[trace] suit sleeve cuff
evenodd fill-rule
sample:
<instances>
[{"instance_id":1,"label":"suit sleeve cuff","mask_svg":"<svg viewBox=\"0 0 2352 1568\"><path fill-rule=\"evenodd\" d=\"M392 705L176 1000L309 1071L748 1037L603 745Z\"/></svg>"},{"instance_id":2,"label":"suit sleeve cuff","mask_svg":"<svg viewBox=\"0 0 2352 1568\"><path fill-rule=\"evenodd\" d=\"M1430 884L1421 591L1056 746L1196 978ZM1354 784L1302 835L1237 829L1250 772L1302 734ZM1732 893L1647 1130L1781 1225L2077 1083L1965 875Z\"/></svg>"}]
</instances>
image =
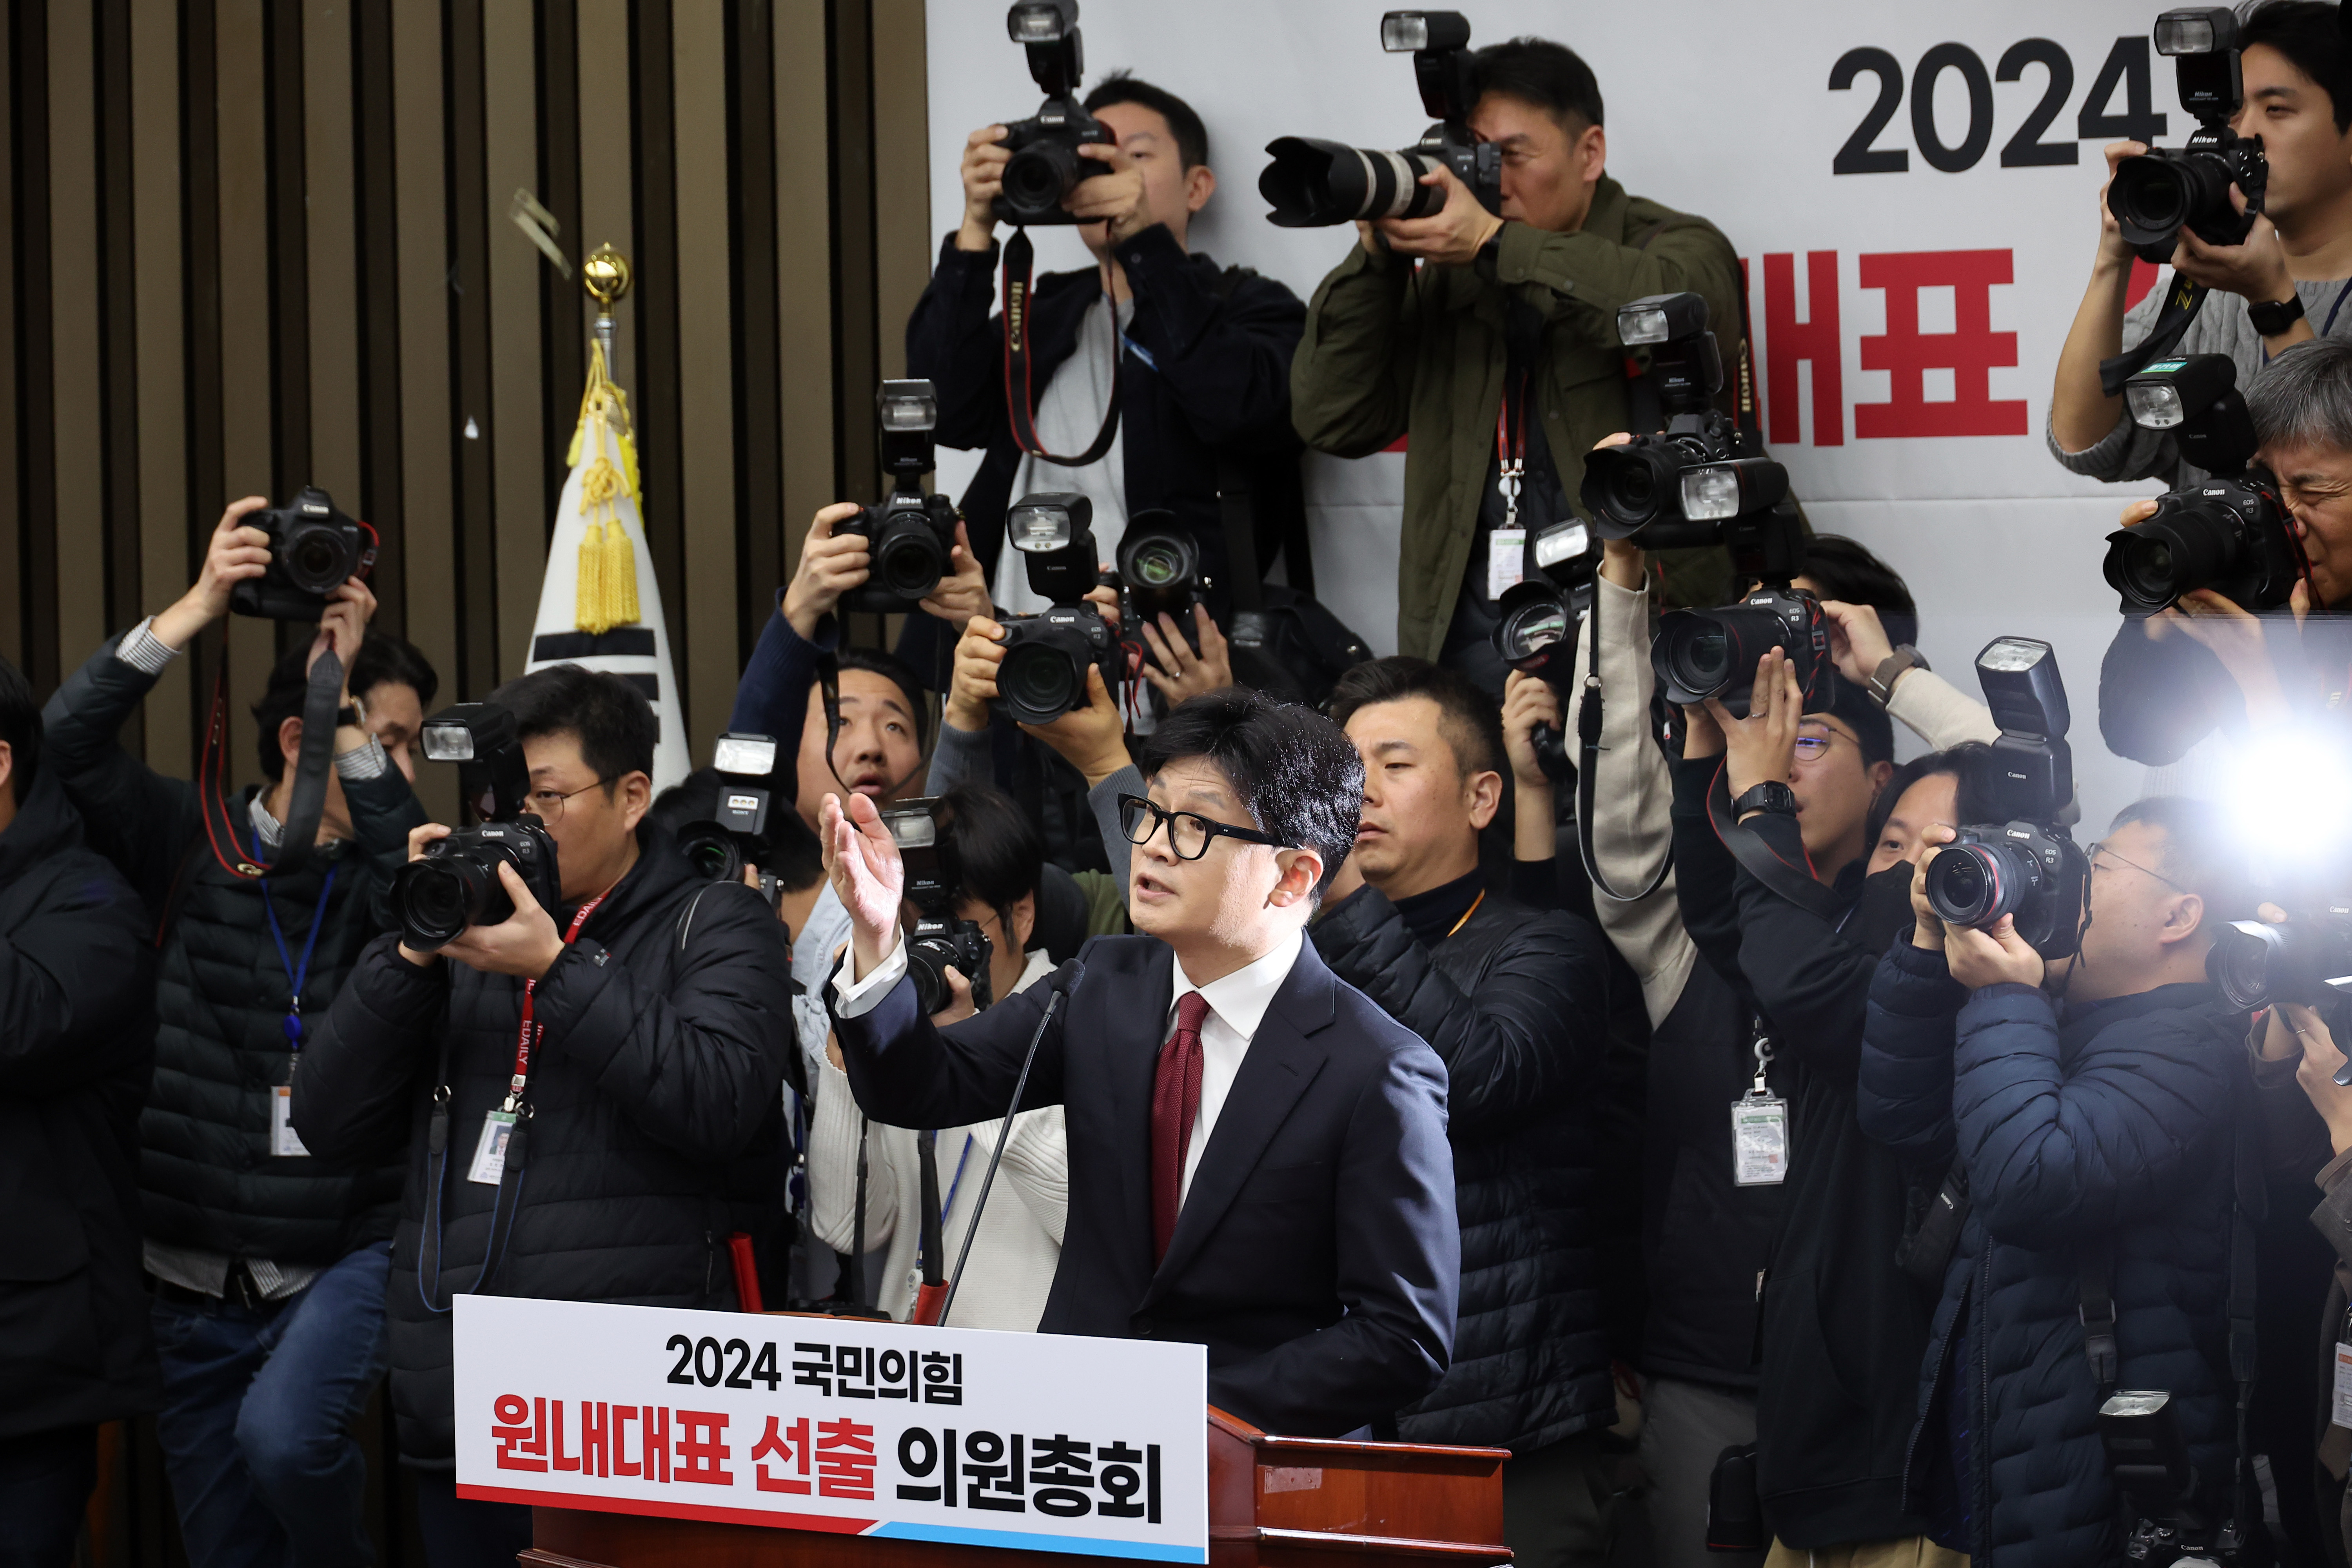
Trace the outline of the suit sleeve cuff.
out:
<instances>
[{"instance_id":1,"label":"suit sleeve cuff","mask_svg":"<svg viewBox=\"0 0 2352 1568\"><path fill-rule=\"evenodd\" d=\"M834 1014L840 1018L856 1018L872 1011L908 972L906 944L902 935L894 944L892 952L862 980L846 984L846 965L837 968L831 983L835 996Z\"/></svg>"},{"instance_id":2,"label":"suit sleeve cuff","mask_svg":"<svg viewBox=\"0 0 2352 1568\"><path fill-rule=\"evenodd\" d=\"M148 616L123 636L115 650L116 658L150 677L160 676L181 654L182 650L173 648L152 634L153 616Z\"/></svg>"}]
</instances>

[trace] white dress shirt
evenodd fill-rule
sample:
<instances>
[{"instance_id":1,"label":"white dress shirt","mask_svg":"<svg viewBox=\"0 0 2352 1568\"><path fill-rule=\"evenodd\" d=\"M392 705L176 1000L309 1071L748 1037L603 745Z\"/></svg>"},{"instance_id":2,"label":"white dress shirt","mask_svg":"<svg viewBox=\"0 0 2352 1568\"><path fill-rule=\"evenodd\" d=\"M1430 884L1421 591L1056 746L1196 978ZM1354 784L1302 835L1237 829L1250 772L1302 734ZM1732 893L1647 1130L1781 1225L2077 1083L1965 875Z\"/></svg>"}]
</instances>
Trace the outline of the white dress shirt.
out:
<instances>
[{"instance_id":1,"label":"white dress shirt","mask_svg":"<svg viewBox=\"0 0 2352 1568\"><path fill-rule=\"evenodd\" d=\"M1294 932L1255 961L1206 985L1197 985L1184 973L1181 961L1174 964L1175 987L1160 1034L1163 1044L1173 1035L1176 1004L1186 993L1197 991L1206 998L1210 1010L1201 1027L1203 1062L1200 1105L1187 1152L1180 1195L1180 1208L1250 1046L1274 997L1299 957L1304 941L1303 931ZM834 980L837 1014L853 1018L871 1010L907 972L904 938L864 979L848 984L846 966Z\"/></svg>"}]
</instances>

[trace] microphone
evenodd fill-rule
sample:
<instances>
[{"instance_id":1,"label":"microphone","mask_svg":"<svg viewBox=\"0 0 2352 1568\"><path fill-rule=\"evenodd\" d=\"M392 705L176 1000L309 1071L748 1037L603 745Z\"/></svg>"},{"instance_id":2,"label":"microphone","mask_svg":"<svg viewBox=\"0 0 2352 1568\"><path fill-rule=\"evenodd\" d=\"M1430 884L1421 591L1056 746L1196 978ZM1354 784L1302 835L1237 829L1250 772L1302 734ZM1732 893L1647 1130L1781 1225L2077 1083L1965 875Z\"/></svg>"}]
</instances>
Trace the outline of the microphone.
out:
<instances>
[{"instance_id":1,"label":"microphone","mask_svg":"<svg viewBox=\"0 0 2352 1568\"><path fill-rule=\"evenodd\" d=\"M943 1326L953 1305L974 1238L1010 1136L1013 1120L1019 1108L1034 1059L1045 1032L1059 1007L1084 977L1085 963L1075 957L1061 966L1052 977L1045 1007L1026 1051L1011 1100L1008 1103L946 1295L935 1321Z\"/></svg>"}]
</instances>

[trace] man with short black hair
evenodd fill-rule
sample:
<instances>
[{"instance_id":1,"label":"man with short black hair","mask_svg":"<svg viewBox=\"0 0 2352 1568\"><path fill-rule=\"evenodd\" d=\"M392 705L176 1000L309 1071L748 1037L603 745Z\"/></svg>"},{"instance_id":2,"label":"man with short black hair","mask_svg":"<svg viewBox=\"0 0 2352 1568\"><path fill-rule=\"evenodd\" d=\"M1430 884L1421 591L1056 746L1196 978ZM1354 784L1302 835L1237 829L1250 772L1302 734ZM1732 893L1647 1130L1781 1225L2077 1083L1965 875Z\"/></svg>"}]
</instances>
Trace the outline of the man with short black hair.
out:
<instances>
[{"instance_id":1,"label":"man with short black hair","mask_svg":"<svg viewBox=\"0 0 2352 1568\"><path fill-rule=\"evenodd\" d=\"M2233 1524L2241 1540L2262 1533L2262 1501L2238 1484L2237 1397L2229 1369L2253 1348L2232 1343L2229 1305L2236 1267L2254 1268L2250 1218L2239 1211L2249 1080L2243 1018L2206 978L2212 934L2242 910L2221 813L2210 803L2159 796L2126 807L2091 854L2076 957L2047 964L2005 916L1987 932L1935 919L1923 889L1937 850L1922 857L1913 883L1914 929L1885 953L1872 980L1859 1077L1862 1128L1901 1155L1930 1167L1956 1162L1966 1173L1969 1205L1919 1370L1903 1500L1944 1549L2020 1568L2120 1562L2137 1511L2126 1506L2100 1432L2099 1405L2118 1389L2163 1391L2196 1476L2197 1512L2210 1525Z\"/></svg>"},{"instance_id":2,"label":"man with short black hair","mask_svg":"<svg viewBox=\"0 0 2352 1568\"><path fill-rule=\"evenodd\" d=\"M1144 744L1148 793L1121 804L1130 843L1129 911L1139 936L1094 938L1080 953L1086 967L1045 1032L1020 1107L1065 1106L1072 1181L1064 1245L1042 1331L1181 1340L1207 1346L1210 1402L1273 1432L1336 1436L1380 1424L1437 1384L1449 1362L1460 1264L1443 1065L1426 1046L1328 969L1303 933L1325 883L1352 848L1361 795L1361 763L1343 732L1312 710L1231 689L1181 703ZM871 801L828 799L822 826L830 876L854 926L849 952L828 988L852 1089L868 1115L898 1126L958 1126L1003 1113L1046 1003L1041 986L941 1030L919 1012L898 926L904 868Z\"/></svg>"},{"instance_id":3,"label":"man with short black hair","mask_svg":"<svg viewBox=\"0 0 2352 1568\"><path fill-rule=\"evenodd\" d=\"M155 1076L139 1126L145 1257L167 1395L156 1427L194 1568L275 1561L365 1561L365 1458L349 1434L383 1371L384 1283L398 1167L331 1158L305 1147L286 1119L292 1082L320 1019L384 921L384 896L424 811L411 789L415 748L436 677L415 648L368 627L376 601L358 578L339 586L314 633L289 647L254 708L264 783L230 797L143 764L117 738L164 669L228 610L233 589L269 570L269 535L245 520L268 502L251 496L228 506L210 540L197 582L177 601L100 648L48 700L44 756L80 815L88 840L140 891L157 948ZM306 866L262 879L254 870L277 859L295 793L310 671L331 647L345 670L316 840Z\"/></svg>"},{"instance_id":4,"label":"man with short black hair","mask_svg":"<svg viewBox=\"0 0 2352 1568\"><path fill-rule=\"evenodd\" d=\"M358 1161L404 1150L406 1171L390 1289L392 1391L403 1460L418 1469L420 1520L434 1568L510 1560L530 1543L529 1510L456 1498L449 1304L457 1292L732 1309L739 1290L725 1237L711 1224L736 1194L730 1163L772 1156L781 1139L780 1090L791 1046L785 939L779 922L750 888L700 879L667 838L643 832L658 721L640 691L617 676L560 664L515 679L487 700L514 715L530 775L526 805L556 843L561 905L544 909L509 864L499 869L513 914L425 952L397 931L372 942L321 1027L294 1095L294 1123L320 1153ZM522 1117L499 1157L483 1162L499 1116ZM426 824L409 836L412 859L451 829ZM526 1068L516 1047L519 1016L535 1032Z\"/></svg>"},{"instance_id":5,"label":"man with short black hair","mask_svg":"<svg viewBox=\"0 0 2352 1568\"><path fill-rule=\"evenodd\" d=\"M1600 933L1582 919L1531 910L1484 886L1478 837L1500 805L1506 761L1497 706L1461 674L1405 655L1360 664L1339 679L1329 705L1364 762L1363 808L1354 849L1333 879L1311 940L1333 971L1425 1040L1445 1064L1464 1269L1454 1361L1443 1383L1399 1416L1404 1440L1505 1447L1505 1539L1517 1561L1549 1567L1605 1563L1616 1530L1616 1485L1602 1441L1618 1416L1601 1295L1598 1113L1608 1037L1608 980Z\"/></svg>"},{"instance_id":6,"label":"man with short black hair","mask_svg":"<svg viewBox=\"0 0 2352 1568\"><path fill-rule=\"evenodd\" d=\"M1351 458L1382 450L1409 434L1399 582L1398 650L1464 670L1499 700L1507 671L1490 645L1501 583L1517 581L1521 558L1507 527L1532 533L1574 518L1585 453L1606 435L1631 427L1627 366L1646 353L1620 343L1614 312L1633 298L1689 290L1704 296L1728 375L1740 348L1741 275L1730 242L1708 222L1630 195L1604 172L1608 151L1600 89L1588 65L1570 48L1541 38L1521 37L1475 51L1473 132L1502 151L1500 216L1487 212L1451 170L1435 169L1420 183L1445 191L1445 205L1429 217L1359 223L1360 242L1318 289L1292 372L1293 417L1309 447ZM1733 585L1720 551L1674 552L1669 581L1676 603L1720 603Z\"/></svg>"},{"instance_id":7,"label":"man with short black hair","mask_svg":"<svg viewBox=\"0 0 2352 1568\"><path fill-rule=\"evenodd\" d=\"M1029 587L1019 552L1001 548L1010 501L1036 490L1078 491L1092 500L1094 538L1109 561L1135 512L1164 508L1200 549L1202 571L1217 584L1227 579L1220 460L1250 483L1260 539L1281 539L1299 510L1297 437L1290 426L1290 363L1304 316L1299 300L1281 283L1187 249L1188 225L1218 188L1202 118L1178 96L1121 72L1088 91L1083 102L1117 141L1077 148L1091 172L1064 200L1097 266L1038 278L1030 300L1027 395L1034 396L1035 440L1057 458L1092 454L1117 385L1118 418L1103 451L1072 467L1022 448L1008 405L1003 321L990 313L998 290L995 204L1010 154L1003 124L980 128L969 136L961 165L967 208L907 327L908 374L930 380L939 395L938 440L987 454L961 501L972 549L998 605L1021 613L1046 607ZM927 671L939 628L910 619L900 651Z\"/></svg>"},{"instance_id":8,"label":"man with short black hair","mask_svg":"<svg viewBox=\"0 0 2352 1568\"><path fill-rule=\"evenodd\" d=\"M0 1561L30 1568L67 1568L98 1468L99 1425L154 1412L164 1398L142 1276L137 1164L139 1110L152 1075L154 1026L151 931L136 895L118 871L82 844L80 825L53 769L43 768L40 709L23 673L0 659L0 1248L8 1265L0 1273Z\"/></svg>"}]
</instances>

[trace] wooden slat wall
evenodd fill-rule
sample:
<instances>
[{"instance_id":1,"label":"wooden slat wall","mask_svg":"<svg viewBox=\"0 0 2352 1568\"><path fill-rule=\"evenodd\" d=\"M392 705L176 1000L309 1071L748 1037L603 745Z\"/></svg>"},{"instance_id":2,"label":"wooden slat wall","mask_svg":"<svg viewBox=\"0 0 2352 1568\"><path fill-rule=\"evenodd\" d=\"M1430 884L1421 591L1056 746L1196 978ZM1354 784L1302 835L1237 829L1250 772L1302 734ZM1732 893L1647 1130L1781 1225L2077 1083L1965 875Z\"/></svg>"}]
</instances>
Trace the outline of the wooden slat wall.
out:
<instances>
[{"instance_id":1,"label":"wooden slat wall","mask_svg":"<svg viewBox=\"0 0 2352 1568\"><path fill-rule=\"evenodd\" d=\"M0 40L0 650L47 692L102 641L184 591L226 502L317 483L380 531L378 625L415 640L442 675L441 701L478 696L524 662L593 310L509 222L514 191L528 187L556 215L572 258L609 239L635 268L614 365L638 416L649 531L698 760L726 721L736 679L814 510L835 498L874 499L873 384L901 368L903 321L929 269L921 0L18 0ZM169 772L193 771L215 665L209 646L173 668L124 742ZM229 628L230 777L254 776L248 703L295 629L241 620ZM426 778L427 804L453 807L452 781Z\"/></svg>"}]
</instances>

